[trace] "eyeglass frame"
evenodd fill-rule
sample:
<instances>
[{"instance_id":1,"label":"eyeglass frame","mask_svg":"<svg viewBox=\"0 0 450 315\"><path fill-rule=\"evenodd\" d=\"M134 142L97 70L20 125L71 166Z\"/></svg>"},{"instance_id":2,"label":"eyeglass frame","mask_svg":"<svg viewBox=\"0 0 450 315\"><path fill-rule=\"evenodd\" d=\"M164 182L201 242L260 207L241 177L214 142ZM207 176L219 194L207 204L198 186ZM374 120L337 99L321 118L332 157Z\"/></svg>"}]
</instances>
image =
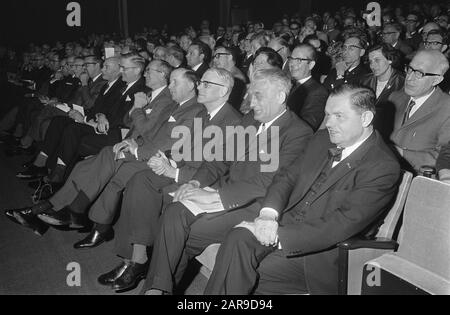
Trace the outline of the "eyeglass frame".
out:
<instances>
[{"instance_id":1,"label":"eyeglass frame","mask_svg":"<svg viewBox=\"0 0 450 315\"><path fill-rule=\"evenodd\" d=\"M427 45L444 45L444 43L443 42L435 41L430 41L426 40L422 42L424 43L422 44Z\"/></svg>"},{"instance_id":2,"label":"eyeglass frame","mask_svg":"<svg viewBox=\"0 0 450 315\"><path fill-rule=\"evenodd\" d=\"M121 70L123 70L121 69L126 70L134 68L140 68L138 66L126 67L125 67L121 65L119 65L119 69Z\"/></svg>"},{"instance_id":3,"label":"eyeglass frame","mask_svg":"<svg viewBox=\"0 0 450 315\"><path fill-rule=\"evenodd\" d=\"M311 58L297 58L290 56L287 57L288 62L295 62L293 61L300 63L303 61L307 61L308 63L314 60L310 59Z\"/></svg>"},{"instance_id":4,"label":"eyeglass frame","mask_svg":"<svg viewBox=\"0 0 450 315\"><path fill-rule=\"evenodd\" d=\"M345 43L342 47L343 52L344 51L347 50L351 50L358 49L363 50L364 48L360 46L354 45L345 45Z\"/></svg>"},{"instance_id":5,"label":"eyeglass frame","mask_svg":"<svg viewBox=\"0 0 450 315\"><path fill-rule=\"evenodd\" d=\"M421 79L427 76L442 76L442 74L430 73L426 73L419 70L415 69L409 65L407 65L406 64L405 69L406 74L410 73L414 73L413 74L416 78Z\"/></svg>"},{"instance_id":6,"label":"eyeglass frame","mask_svg":"<svg viewBox=\"0 0 450 315\"><path fill-rule=\"evenodd\" d=\"M164 74L164 72L156 69L155 68L151 68L149 67L145 69L144 74L148 74L150 71L151 70L152 70L159 73Z\"/></svg>"},{"instance_id":7,"label":"eyeglass frame","mask_svg":"<svg viewBox=\"0 0 450 315\"><path fill-rule=\"evenodd\" d=\"M227 87L225 85L210 81L204 80L199 80L197 86L204 85L205 88L208 88L210 84L211 85L214 85L223 87Z\"/></svg>"},{"instance_id":8,"label":"eyeglass frame","mask_svg":"<svg viewBox=\"0 0 450 315\"><path fill-rule=\"evenodd\" d=\"M217 59L224 55L232 55L229 53L215 53L213 57L213 59L216 59L217 57Z\"/></svg>"}]
</instances>

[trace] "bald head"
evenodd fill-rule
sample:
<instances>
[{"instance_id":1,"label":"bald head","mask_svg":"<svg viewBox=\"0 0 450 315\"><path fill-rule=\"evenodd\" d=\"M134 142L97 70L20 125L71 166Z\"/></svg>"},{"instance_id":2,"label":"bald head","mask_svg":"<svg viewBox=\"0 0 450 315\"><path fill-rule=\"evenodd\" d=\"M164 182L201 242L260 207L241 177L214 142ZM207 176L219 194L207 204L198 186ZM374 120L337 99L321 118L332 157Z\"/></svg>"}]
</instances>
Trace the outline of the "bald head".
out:
<instances>
[{"instance_id":1,"label":"bald head","mask_svg":"<svg viewBox=\"0 0 450 315\"><path fill-rule=\"evenodd\" d=\"M448 60L443 53L437 50L420 50L415 56L413 60L417 59L428 69L429 69L428 73L434 73L442 75L446 73L449 68L449 64Z\"/></svg>"},{"instance_id":2,"label":"bald head","mask_svg":"<svg viewBox=\"0 0 450 315\"><path fill-rule=\"evenodd\" d=\"M434 50L420 50L410 62L405 81L405 93L411 97L418 98L426 95L432 92L433 89L443 80L443 76L450 66L446 58L440 51Z\"/></svg>"}]
</instances>

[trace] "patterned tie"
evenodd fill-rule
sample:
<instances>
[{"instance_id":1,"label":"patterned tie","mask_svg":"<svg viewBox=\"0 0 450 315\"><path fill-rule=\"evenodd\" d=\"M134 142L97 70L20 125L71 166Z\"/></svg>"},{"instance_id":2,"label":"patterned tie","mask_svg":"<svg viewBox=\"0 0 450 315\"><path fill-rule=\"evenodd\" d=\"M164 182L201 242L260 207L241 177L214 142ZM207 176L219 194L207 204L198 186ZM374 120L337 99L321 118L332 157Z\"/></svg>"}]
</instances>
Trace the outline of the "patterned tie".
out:
<instances>
[{"instance_id":1,"label":"patterned tie","mask_svg":"<svg viewBox=\"0 0 450 315\"><path fill-rule=\"evenodd\" d=\"M412 109L416 104L414 100L412 98L409 103L405 112L404 118L403 116L402 126L408 121L410 114L410 113Z\"/></svg>"},{"instance_id":2,"label":"patterned tie","mask_svg":"<svg viewBox=\"0 0 450 315\"><path fill-rule=\"evenodd\" d=\"M332 162L340 162L342 157L342 153L344 149L345 148L339 147L335 147L337 148L332 148L328 149L328 151L329 157Z\"/></svg>"}]
</instances>

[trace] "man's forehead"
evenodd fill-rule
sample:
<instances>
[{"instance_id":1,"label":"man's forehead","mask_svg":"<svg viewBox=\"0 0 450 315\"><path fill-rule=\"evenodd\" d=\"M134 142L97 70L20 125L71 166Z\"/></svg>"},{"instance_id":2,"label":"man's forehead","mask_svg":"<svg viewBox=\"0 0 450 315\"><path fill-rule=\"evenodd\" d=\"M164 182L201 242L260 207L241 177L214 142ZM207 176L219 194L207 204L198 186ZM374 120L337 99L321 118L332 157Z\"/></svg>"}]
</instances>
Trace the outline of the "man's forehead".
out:
<instances>
[{"instance_id":1,"label":"man's forehead","mask_svg":"<svg viewBox=\"0 0 450 315\"><path fill-rule=\"evenodd\" d=\"M430 55L424 54L425 53L421 53L416 55L413 59L410 64L413 68L425 71L425 72L429 72L433 67L434 63Z\"/></svg>"},{"instance_id":2,"label":"man's forehead","mask_svg":"<svg viewBox=\"0 0 450 315\"><path fill-rule=\"evenodd\" d=\"M299 48L295 48L292 54L293 57L306 57L307 55L307 49L304 47L297 47Z\"/></svg>"},{"instance_id":3,"label":"man's forehead","mask_svg":"<svg viewBox=\"0 0 450 315\"><path fill-rule=\"evenodd\" d=\"M427 38L428 41L438 41L442 42L443 38L440 34L429 34Z\"/></svg>"}]
</instances>

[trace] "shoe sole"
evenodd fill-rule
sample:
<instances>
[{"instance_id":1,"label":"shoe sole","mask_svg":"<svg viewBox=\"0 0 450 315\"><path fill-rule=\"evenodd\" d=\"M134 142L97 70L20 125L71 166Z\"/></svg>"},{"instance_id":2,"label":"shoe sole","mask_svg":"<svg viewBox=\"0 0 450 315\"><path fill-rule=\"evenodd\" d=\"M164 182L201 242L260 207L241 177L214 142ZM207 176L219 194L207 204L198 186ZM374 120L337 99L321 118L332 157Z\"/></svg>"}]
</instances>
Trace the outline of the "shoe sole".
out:
<instances>
[{"instance_id":1,"label":"shoe sole","mask_svg":"<svg viewBox=\"0 0 450 315\"><path fill-rule=\"evenodd\" d=\"M135 289L144 278L145 280L147 272L146 272L143 274L139 275L133 283L133 284L125 288L117 289L116 290L113 286L112 289L117 293L122 293Z\"/></svg>"}]
</instances>

